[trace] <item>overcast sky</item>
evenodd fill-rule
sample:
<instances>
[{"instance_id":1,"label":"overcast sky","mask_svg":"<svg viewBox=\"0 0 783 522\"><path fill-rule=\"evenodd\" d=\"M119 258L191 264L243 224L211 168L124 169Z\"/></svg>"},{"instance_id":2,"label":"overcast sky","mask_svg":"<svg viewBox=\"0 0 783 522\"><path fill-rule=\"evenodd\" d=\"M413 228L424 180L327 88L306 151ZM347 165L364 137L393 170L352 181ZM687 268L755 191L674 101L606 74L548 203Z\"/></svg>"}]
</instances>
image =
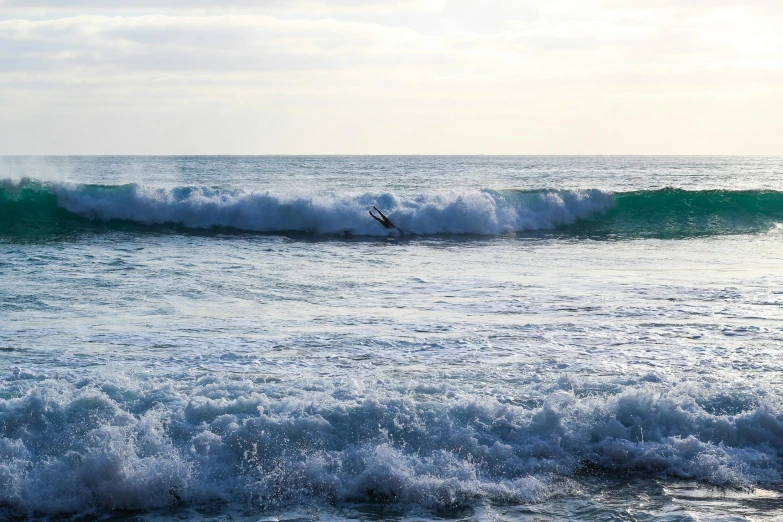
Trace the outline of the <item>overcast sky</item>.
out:
<instances>
[{"instance_id":1,"label":"overcast sky","mask_svg":"<svg viewBox=\"0 0 783 522\"><path fill-rule=\"evenodd\" d=\"M783 154L783 3L779 0L389 0L267 1L235 0L0 0L0 154L632 154Z\"/></svg>"}]
</instances>

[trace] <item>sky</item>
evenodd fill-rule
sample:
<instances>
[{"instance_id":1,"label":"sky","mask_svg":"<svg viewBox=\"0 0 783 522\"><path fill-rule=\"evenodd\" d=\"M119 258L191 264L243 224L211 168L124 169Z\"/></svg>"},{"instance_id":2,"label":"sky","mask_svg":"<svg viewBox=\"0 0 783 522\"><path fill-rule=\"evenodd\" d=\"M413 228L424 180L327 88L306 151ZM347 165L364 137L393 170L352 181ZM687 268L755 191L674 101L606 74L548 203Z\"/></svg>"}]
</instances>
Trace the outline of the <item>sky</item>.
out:
<instances>
[{"instance_id":1,"label":"sky","mask_svg":"<svg viewBox=\"0 0 783 522\"><path fill-rule=\"evenodd\" d=\"M783 154L783 3L778 0L323 0L123 0L0 0L0 155L27 154Z\"/></svg>"}]
</instances>

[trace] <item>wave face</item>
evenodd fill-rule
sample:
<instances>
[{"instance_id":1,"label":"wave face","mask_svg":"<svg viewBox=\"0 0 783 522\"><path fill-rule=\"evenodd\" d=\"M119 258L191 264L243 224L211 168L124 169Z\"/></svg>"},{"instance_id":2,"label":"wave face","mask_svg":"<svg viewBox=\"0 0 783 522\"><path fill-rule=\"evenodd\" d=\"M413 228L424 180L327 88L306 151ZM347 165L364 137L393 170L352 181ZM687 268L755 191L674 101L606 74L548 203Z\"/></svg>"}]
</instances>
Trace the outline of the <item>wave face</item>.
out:
<instances>
[{"instance_id":1,"label":"wave face","mask_svg":"<svg viewBox=\"0 0 783 522\"><path fill-rule=\"evenodd\" d=\"M783 193L775 191L733 191L721 190L689 191L673 189L611 193L599 190L516 190L448 191L399 196L390 193L327 195L262 192L201 187L153 188L135 184L113 186L51 183L24 180L18 183L7 181L0 184L0 235L21 236L76 233L87 230L172 226L193 229L230 229L266 233L298 232L319 235L349 234L385 237L389 233L367 215L367 211L374 205L386 211L393 222L406 232L419 235L450 234L496 235L537 231L554 231L565 235L630 238L651 237L670 238L765 232L783 220Z\"/></svg>"},{"instance_id":2,"label":"wave face","mask_svg":"<svg viewBox=\"0 0 783 522\"><path fill-rule=\"evenodd\" d=\"M691 191L669 188L660 190L627 192L615 194L616 208L586 226L584 232L625 237L645 237L668 238L754 233L767 232L783 221L783 192L758 190L711 190Z\"/></svg>"},{"instance_id":3,"label":"wave face","mask_svg":"<svg viewBox=\"0 0 783 522\"><path fill-rule=\"evenodd\" d=\"M459 505L479 498L499 502L535 502L574 491L573 475L583 468L643 472L696 479L720 486L742 487L781 483L783 444L783 413L776 405L749 402L740 397L664 392L651 385L604 397L579 397L568 391L554 392L538 407L527 408L442 390L361 388L310 382L309 391L275 399L275 390L251 382L204 377L187 389L167 383L134 384L130 379L83 379L71 383L20 372L6 383L0 407L0 505L20 514L100 513L112 509L153 509L180 504L237 502L266 507L302 502L381 501L428 507Z\"/></svg>"}]
</instances>

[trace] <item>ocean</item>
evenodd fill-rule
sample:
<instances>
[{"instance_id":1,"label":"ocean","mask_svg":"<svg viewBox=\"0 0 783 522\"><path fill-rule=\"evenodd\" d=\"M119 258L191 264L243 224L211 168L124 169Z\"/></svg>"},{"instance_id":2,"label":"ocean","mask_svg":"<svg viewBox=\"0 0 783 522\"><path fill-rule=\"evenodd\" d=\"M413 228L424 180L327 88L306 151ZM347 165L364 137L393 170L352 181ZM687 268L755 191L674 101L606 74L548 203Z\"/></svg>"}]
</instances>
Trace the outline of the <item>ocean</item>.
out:
<instances>
[{"instance_id":1,"label":"ocean","mask_svg":"<svg viewBox=\"0 0 783 522\"><path fill-rule=\"evenodd\" d=\"M773 520L783 515L783 157L433 157L417 156L107 157L5 157L0 164L0 520L218 521L455 520ZM385 229L367 214L376 205L405 233Z\"/></svg>"}]
</instances>

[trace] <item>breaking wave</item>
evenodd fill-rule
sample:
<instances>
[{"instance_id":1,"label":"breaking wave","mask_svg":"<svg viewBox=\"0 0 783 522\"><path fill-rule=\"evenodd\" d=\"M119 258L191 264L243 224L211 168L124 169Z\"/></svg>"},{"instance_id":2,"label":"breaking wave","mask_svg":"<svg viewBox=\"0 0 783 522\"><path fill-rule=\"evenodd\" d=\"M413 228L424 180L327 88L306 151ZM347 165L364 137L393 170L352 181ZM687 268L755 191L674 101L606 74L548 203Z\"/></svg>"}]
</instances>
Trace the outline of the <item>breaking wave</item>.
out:
<instances>
[{"instance_id":1,"label":"breaking wave","mask_svg":"<svg viewBox=\"0 0 783 522\"><path fill-rule=\"evenodd\" d=\"M282 193L200 187L155 188L134 184L112 186L72 184L24 180L16 183L9 181L0 183L0 236L20 236L76 233L86 230L109 230L152 227L179 227L185 229L229 229L266 233L296 232L318 235L354 235L383 236L389 233L367 215L374 205L384 210L398 227L408 233L417 235L446 234L496 235L542 231L550 231L564 235L631 238L648 237L670 238L765 232L783 220L783 193L774 191L731 191L723 190L689 191L674 189L612 193L599 190L521 190L441 191L401 196L390 193L330 194Z\"/></svg>"}]
</instances>

